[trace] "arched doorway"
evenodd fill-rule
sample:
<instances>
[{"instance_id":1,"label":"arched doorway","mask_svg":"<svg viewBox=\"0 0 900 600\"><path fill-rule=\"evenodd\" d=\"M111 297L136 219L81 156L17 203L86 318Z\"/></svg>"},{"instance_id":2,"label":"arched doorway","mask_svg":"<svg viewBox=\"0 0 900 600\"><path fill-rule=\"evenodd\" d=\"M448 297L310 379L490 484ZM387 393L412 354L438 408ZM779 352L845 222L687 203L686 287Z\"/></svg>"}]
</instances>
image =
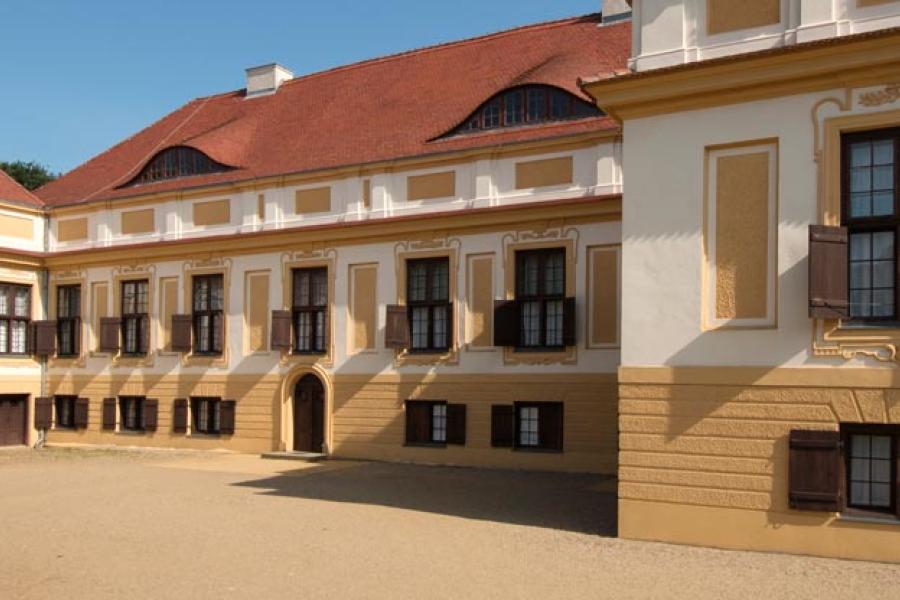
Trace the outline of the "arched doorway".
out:
<instances>
[{"instance_id":1,"label":"arched doorway","mask_svg":"<svg viewBox=\"0 0 900 600\"><path fill-rule=\"evenodd\" d=\"M295 387L293 397L293 451L321 453L323 449L324 437L324 388L319 378L312 374L307 374L298 381Z\"/></svg>"}]
</instances>

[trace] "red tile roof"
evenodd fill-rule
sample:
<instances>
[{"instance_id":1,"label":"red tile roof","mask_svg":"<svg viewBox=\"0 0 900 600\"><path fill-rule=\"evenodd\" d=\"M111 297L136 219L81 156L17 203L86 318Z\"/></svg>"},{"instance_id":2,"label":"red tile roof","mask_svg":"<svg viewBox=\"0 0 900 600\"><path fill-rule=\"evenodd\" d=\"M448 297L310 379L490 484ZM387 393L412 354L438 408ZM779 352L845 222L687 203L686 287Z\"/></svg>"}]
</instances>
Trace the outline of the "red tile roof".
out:
<instances>
[{"instance_id":1,"label":"red tile roof","mask_svg":"<svg viewBox=\"0 0 900 600\"><path fill-rule=\"evenodd\" d=\"M456 151L505 143L536 140L593 131L614 130L619 126L608 116L435 139L458 125L485 100L507 87L531 83L555 85L590 101L578 85L578 76L625 67L630 47L630 22L600 27L600 15L590 15L523 27L468 40L420 49L302 76L284 83L275 94L246 100L243 90L194 100L36 192L49 205L58 206L237 181ZM202 151L217 161L237 168L224 173L202 175L123 188L160 149L185 144Z\"/></svg>"},{"instance_id":2,"label":"red tile roof","mask_svg":"<svg viewBox=\"0 0 900 600\"><path fill-rule=\"evenodd\" d=\"M0 201L3 201L35 207L42 207L44 204L41 199L23 187L0 168Z\"/></svg>"}]
</instances>

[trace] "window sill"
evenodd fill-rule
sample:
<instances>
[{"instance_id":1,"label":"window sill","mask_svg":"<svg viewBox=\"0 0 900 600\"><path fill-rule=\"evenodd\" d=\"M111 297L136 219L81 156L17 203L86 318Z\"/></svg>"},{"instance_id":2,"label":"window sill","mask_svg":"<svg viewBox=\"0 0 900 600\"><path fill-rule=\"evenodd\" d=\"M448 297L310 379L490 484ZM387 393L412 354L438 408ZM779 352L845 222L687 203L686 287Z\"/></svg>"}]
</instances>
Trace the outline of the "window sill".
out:
<instances>
[{"instance_id":1,"label":"window sill","mask_svg":"<svg viewBox=\"0 0 900 600\"><path fill-rule=\"evenodd\" d=\"M900 526L900 518L888 514L882 515L843 513L839 513L837 519L839 522L863 523Z\"/></svg>"},{"instance_id":2,"label":"window sill","mask_svg":"<svg viewBox=\"0 0 900 600\"><path fill-rule=\"evenodd\" d=\"M443 442L407 442L403 443L404 447L432 448L443 449L447 447L447 444Z\"/></svg>"},{"instance_id":3,"label":"window sill","mask_svg":"<svg viewBox=\"0 0 900 600\"><path fill-rule=\"evenodd\" d=\"M563 454L563 449L544 448L538 447L518 446L514 446L512 451L529 453L546 454Z\"/></svg>"},{"instance_id":4,"label":"window sill","mask_svg":"<svg viewBox=\"0 0 900 600\"><path fill-rule=\"evenodd\" d=\"M550 347L542 346L524 347L520 346L513 347L513 352L526 354L531 353L563 353L567 350L567 346L554 346Z\"/></svg>"},{"instance_id":5,"label":"window sill","mask_svg":"<svg viewBox=\"0 0 900 600\"><path fill-rule=\"evenodd\" d=\"M900 329L900 321L874 321L870 322L858 321L841 321L838 329L852 331L888 330L893 330Z\"/></svg>"},{"instance_id":6,"label":"window sill","mask_svg":"<svg viewBox=\"0 0 900 600\"><path fill-rule=\"evenodd\" d=\"M144 430L121 430L115 432L116 435L130 437L141 437L151 432Z\"/></svg>"}]
</instances>

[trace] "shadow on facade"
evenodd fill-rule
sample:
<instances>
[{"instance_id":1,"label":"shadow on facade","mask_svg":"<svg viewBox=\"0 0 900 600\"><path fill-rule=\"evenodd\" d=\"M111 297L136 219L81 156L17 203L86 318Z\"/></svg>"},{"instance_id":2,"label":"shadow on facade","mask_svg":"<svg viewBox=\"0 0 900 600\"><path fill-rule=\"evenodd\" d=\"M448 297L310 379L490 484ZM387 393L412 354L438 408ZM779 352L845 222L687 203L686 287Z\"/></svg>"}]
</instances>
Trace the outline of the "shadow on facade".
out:
<instances>
[{"instance_id":1,"label":"shadow on facade","mask_svg":"<svg viewBox=\"0 0 900 600\"><path fill-rule=\"evenodd\" d=\"M440 514L456 517L538 527L604 536L615 536L617 520L615 482L609 476L590 474L575 474L426 466L378 463L362 463L338 469L293 471L269 478L234 483L239 486L259 489L261 494L301 499L370 505Z\"/></svg>"}]
</instances>

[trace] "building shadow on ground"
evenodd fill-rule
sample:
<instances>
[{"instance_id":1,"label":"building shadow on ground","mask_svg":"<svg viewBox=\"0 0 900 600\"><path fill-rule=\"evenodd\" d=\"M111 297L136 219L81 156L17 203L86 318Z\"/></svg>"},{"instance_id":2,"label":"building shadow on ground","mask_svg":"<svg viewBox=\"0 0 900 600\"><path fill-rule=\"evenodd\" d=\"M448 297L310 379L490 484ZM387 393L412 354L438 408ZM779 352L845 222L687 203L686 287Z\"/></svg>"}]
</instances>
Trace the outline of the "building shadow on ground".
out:
<instances>
[{"instance_id":1,"label":"building shadow on ground","mask_svg":"<svg viewBox=\"0 0 900 600\"><path fill-rule=\"evenodd\" d=\"M258 489L262 494L314 500L372 505L433 513L465 518L546 528L604 536L616 536L616 502L615 479L603 475L516 471L377 463L360 463L346 468L292 471L272 477L235 483L239 486Z\"/></svg>"}]
</instances>

